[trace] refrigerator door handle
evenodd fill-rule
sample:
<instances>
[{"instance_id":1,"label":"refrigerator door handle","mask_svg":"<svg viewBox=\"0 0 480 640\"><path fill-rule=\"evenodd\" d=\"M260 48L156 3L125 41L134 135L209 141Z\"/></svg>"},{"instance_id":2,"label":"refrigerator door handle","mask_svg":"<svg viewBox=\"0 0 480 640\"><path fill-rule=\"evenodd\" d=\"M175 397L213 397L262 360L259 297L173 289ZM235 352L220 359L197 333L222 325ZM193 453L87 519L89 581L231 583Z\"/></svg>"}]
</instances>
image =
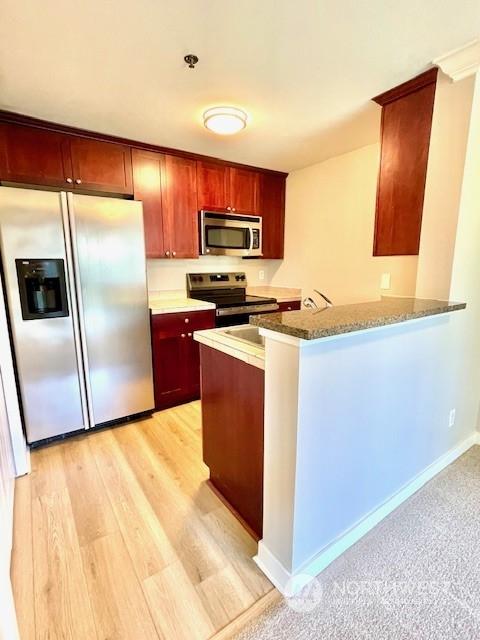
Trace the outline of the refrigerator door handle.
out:
<instances>
[{"instance_id":1,"label":"refrigerator door handle","mask_svg":"<svg viewBox=\"0 0 480 640\"><path fill-rule=\"evenodd\" d=\"M75 226L74 209L71 194L61 192L61 204L64 227L68 277L75 343L80 380L80 389L82 408L86 430L95 425L92 408L92 397L89 376L88 356L85 338L84 313L82 301L80 276L78 267L77 250L75 242L76 233Z\"/></svg>"}]
</instances>

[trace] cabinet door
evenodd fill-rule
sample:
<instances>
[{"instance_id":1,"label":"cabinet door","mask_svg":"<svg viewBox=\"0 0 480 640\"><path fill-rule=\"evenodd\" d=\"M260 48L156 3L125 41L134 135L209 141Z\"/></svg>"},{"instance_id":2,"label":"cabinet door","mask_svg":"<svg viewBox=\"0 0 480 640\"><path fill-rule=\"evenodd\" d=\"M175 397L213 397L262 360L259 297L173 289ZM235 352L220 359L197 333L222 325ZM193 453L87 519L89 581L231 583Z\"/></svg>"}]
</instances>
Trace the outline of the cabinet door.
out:
<instances>
[{"instance_id":1,"label":"cabinet door","mask_svg":"<svg viewBox=\"0 0 480 640\"><path fill-rule=\"evenodd\" d=\"M210 470L210 479L213 484L235 509L258 537L262 538L264 435L264 371L235 358L202 344L201 351L203 458Z\"/></svg>"},{"instance_id":2,"label":"cabinet door","mask_svg":"<svg viewBox=\"0 0 480 640\"><path fill-rule=\"evenodd\" d=\"M164 230L165 246L170 252L170 256L174 258L195 258L199 256L198 245L198 216L196 182L196 162L186 158L166 155L162 180L162 196L164 220Z\"/></svg>"},{"instance_id":3,"label":"cabinet door","mask_svg":"<svg viewBox=\"0 0 480 640\"><path fill-rule=\"evenodd\" d=\"M167 249L164 242L164 231L162 201L161 174L164 155L156 153L137 149L132 149L133 176L134 198L143 202L143 211L146 253L147 258L161 258L168 257L166 253Z\"/></svg>"},{"instance_id":4,"label":"cabinet door","mask_svg":"<svg viewBox=\"0 0 480 640\"><path fill-rule=\"evenodd\" d=\"M283 258L284 254L284 233L285 211L285 199L286 177L273 174L262 174L260 181L260 202L259 213L262 217L262 253L264 258Z\"/></svg>"},{"instance_id":5,"label":"cabinet door","mask_svg":"<svg viewBox=\"0 0 480 640\"><path fill-rule=\"evenodd\" d=\"M200 397L200 366L199 343L194 340L193 335L194 331L210 329L215 327L215 311L203 311L190 314L191 322L190 326L188 327L184 346L185 360L185 389L188 397L193 399Z\"/></svg>"},{"instance_id":6,"label":"cabinet door","mask_svg":"<svg viewBox=\"0 0 480 640\"><path fill-rule=\"evenodd\" d=\"M197 193L198 209L221 209L225 210L230 205L229 198L229 169L226 165L197 161L196 165L197 171Z\"/></svg>"},{"instance_id":7,"label":"cabinet door","mask_svg":"<svg viewBox=\"0 0 480 640\"><path fill-rule=\"evenodd\" d=\"M160 314L152 316L152 343L153 349L155 402L157 409L169 407L199 398L200 394L200 372L198 343L193 339L194 331L215 327L215 310L210 311L199 311L191 313L182 313Z\"/></svg>"},{"instance_id":8,"label":"cabinet door","mask_svg":"<svg viewBox=\"0 0 480 640\"><path fill-rule=\"evenodd\" d=\"M72 181L72 170L68 148L64 148L68 137L59 133L26 126L1 123L0 128L0 179L4 181L17 182L26 184L62 187L67 188Z\"/></svg>"},{"instance_id":9,"label":"cabinet door","mask_svg":"<svg viewBox=\"0 0 480 640\"><path fill-rule=\"evenodd\" d=\"M432 69L373 100L382 105L381 144L380 168L378 176L374 246L373 256L418 255L419 251L431 129L436 87L437 69Z\"/></svg>"},{"instance_id":10,"label":"cabinet door","mask_svg":"<svg viewBox=\"0 0 480 640\"><path fill-rule=\"evenodd\" d=\"M200 398L200 365L199 344L194 340L192 332L189 332L184 342L184 348L185 366L184 371L185 379L184 383L186 392L189 397L196 398Z\"/></svg>"},{"instance_id":11,"label":"cabinet door","mask_svg":"<svg viewBox=\"0 0 480 640\"><path fill-rule=\"evenodd\" d=\"M73 171L74 185L81 190L90 190L100 192L108 192L118 194L133 194L131 152L130 147L119 144L79 137L69 136L69 145Z\"/></svg>"},{"instance_id":12,"label":"cabinet door","mask_svg":"<svg viewBox=\"0 0 480 640\"><path fill-rule=\"evenodd\" d=\"M260 174L256 171L234 167L229 168L229 186L231 205L237 213L257 213L259 206Z\"/></svg>"},{"instance_id":13,"label":"cabinet door","mask_svg":"<svg viewBox=\"0 0 480 640\"><path fill-rule=\"evenodd\" d=\"M158 409L173 406L178 403L184 394L185 367L184 362L184 346L185 340L180 334L173 336L165 337L153 330L152 338L155 406Z\"/></svg>"}]
</instances>

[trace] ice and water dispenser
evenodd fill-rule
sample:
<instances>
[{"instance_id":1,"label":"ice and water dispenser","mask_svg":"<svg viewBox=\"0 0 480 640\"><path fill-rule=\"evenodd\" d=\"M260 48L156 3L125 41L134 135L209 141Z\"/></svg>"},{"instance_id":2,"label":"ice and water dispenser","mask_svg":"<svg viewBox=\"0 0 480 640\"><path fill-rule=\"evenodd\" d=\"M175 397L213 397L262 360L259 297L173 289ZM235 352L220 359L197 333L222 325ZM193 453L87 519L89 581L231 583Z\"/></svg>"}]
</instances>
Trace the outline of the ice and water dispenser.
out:
<instances>
[{"instance_id":1,"label":"ice and water dispenser","mask_svg":"<svg viewBox=\"0 0 480 640\"><path fill-rule=\"evenodd\" d=\"M64 259L15 259L16 265L22 314L23 320L29 320L62 317L69 315L65 277Z\"/></svg>"}]
</instances>

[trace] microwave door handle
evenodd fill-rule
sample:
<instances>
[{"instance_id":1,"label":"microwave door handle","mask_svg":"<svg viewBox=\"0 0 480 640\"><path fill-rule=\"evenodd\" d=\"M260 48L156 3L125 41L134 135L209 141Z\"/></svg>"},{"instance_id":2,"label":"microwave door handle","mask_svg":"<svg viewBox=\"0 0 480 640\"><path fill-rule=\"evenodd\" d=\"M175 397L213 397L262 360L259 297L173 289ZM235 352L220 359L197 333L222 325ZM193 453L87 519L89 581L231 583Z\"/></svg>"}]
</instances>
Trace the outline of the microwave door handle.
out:
<instances>
[{"instance_id":1,"label":"microwave door handle","mask_svg":"<svg viewBox=\"0 0 480 640\"><path fill-rule=\"evenodd\" d=\"M247 227L249 228L250 238L250 245L248 250L250 254L251 253L253 249L254 240L254 236L252 227Z\"/></svg>"}]
</instances>

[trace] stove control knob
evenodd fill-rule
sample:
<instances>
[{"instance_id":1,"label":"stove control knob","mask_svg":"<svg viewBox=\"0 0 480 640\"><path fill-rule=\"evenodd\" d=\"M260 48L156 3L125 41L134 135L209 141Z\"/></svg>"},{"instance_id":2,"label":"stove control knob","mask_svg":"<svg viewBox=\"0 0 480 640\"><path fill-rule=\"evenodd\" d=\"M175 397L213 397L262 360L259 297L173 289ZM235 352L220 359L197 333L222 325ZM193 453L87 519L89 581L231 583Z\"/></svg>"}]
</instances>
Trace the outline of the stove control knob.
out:
<instances>
[{"instance_id":1,"label":"stove control knob","mask_svg":"<svg viewBox=\"0 0 480 640\"><path fill-rule=\"evenodd\" d=\"M203 282L203 276L199 276L198 279L199 282Z\"/></svg>"}]
</instances>

